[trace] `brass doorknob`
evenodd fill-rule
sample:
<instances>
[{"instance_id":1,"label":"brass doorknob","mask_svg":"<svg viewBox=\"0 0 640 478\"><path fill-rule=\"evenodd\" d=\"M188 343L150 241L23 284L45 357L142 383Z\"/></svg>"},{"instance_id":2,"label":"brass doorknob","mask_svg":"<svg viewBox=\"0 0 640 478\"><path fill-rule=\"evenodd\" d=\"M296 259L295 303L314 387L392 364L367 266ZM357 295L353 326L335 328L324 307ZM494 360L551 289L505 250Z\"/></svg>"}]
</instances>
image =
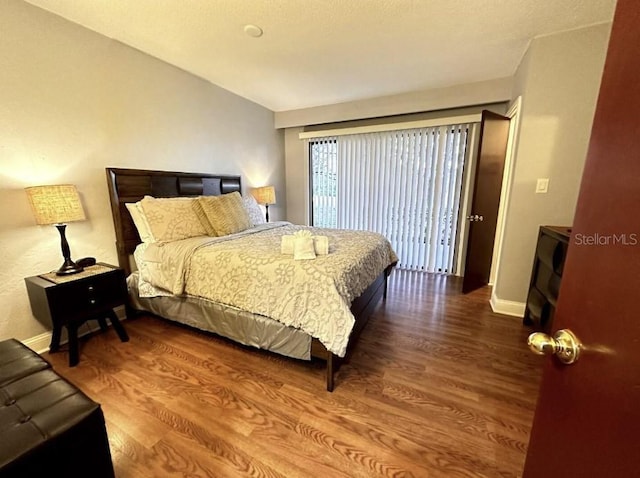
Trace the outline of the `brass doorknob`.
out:
<instances>
[{"instance_id":1,"label":"brass doorknob","mask_svg":"<svg viewBox=\"0 0 640 478\"><path fill-rule=\"evenodd\" d=\"M550 355L555 354L562 363L571 364L578 360L582 344L572 331L568 329L561 329L556 332L553 337L539 332L529 335L527 342L530 349L535 353L541 355Z\"/></svg>"}]
</instances>

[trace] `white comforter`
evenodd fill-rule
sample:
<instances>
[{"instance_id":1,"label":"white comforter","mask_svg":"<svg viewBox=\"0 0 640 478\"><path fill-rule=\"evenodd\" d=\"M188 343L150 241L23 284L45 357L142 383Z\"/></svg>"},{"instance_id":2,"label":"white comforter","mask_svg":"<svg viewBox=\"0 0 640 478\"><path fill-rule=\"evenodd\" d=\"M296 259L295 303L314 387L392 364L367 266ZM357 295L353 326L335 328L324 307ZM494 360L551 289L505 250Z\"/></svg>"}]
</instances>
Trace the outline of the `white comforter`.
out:
<instances>
[{"instance_id":1,"label":"white comforter","mask_svg":"<svg viewBox=\"0 0 640 478\"><path fill-rule=\"evenodd\" d=\"M162 244L147 244L139 246L135 256L140 273L140 292L147 297L166 294L198 296L265 316L302 330L321 341L329 351L343 358L354 322L350 309L351 301L363 292L386 267L398 260L387 239L377 233L328 229L312 229L313 235L324 235L329 237L329 254L312 260L296 261L292 256L280 254L281 236L306 228L285 223L271 223L236 234L220 238L200 237Z\"/></svg>"}]
</instances>

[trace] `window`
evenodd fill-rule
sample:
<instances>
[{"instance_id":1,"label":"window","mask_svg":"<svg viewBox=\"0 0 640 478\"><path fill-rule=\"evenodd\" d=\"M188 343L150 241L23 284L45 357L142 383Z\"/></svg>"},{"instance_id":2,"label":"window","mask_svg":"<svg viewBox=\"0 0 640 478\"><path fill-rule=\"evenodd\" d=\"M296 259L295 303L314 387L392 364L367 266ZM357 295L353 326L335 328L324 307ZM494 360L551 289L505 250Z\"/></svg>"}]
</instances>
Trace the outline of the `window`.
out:
<instances>
[{"instance_id":1,"label":"window","mask_svg":"<svg viewBox=\"0 0 640 478\"><path fill-rule=\"evenodd\" d=\"M328 138L309 142L309 149L311 161L311 180L312 200L311 223L318 227L337 228L337 142L335 138Z\"/></svg>"},{"instance_id":2,"label":"window","mask_svg":"<svg viewBox=\"0 0 640 478\"><path fill-rule=\"evenodd\" d=\"M313 226L377 231L388 238L399 256L399 268L452 274L453 270L463 172L469 124L384 132L347 135L330 138L317 138L309 141L312 199L311 217Z\"/></svg>"}]
</instances>

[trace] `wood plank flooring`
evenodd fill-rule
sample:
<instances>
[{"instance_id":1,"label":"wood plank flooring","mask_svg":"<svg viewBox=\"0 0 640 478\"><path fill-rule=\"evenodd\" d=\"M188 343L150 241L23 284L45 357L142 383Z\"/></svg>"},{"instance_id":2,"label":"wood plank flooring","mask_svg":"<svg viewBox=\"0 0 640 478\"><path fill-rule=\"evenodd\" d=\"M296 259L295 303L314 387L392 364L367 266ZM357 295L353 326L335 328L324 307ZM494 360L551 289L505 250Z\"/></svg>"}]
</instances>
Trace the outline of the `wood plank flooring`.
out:
<instances>
[{"instance_id":1,"label":"wood plank flooring","mask_svg":"<svg viewBox=\"0 0 640 478\"><path fill-rule=\"evenodd\" d=\"M458 278L394 271L390 280L387 301L378 307L349 358L337 374L335 392L325 392L324 363L298 361L237 345L224 339L149 316L124 322L132 341L121 344L113 329L81 341L81 362L76 368L67 367L68 353L44 354L57 370L103 406L117 478L172 477L502 477L519 477L523 466L538 389L543 359L530 353L524 343L529 332L518 319L491 313L488 288L462 296Z\"/></svg>"}]
</instances>

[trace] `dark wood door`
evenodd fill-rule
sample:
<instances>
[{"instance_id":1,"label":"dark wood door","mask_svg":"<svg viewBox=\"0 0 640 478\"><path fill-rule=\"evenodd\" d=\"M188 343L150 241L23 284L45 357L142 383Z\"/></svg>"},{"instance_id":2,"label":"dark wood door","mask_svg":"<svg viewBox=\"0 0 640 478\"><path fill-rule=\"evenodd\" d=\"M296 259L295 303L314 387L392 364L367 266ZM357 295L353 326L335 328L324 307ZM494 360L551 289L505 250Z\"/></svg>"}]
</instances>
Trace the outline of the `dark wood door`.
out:
<instances>
[{"instance_id":1,"label":"dark wood door","mask_svg":"<svg viewBox=\"0 0 640 478\"><path fill-rule=\"evenodd\" d=\"M470 218L465 219L469 222L469 232L465 262L465 267L462 291L466 293L482 287L488 283L490 274L499 207L504 167L509 133L509 118L484 110L482 114L482 119L480 131L478 156L475 175Z\"/></svg>"},{"instance_id":2,"label":"dark wood door","mask_svg":"<svg viewBox=\"0 0 640 478\"><path fill-rule=\"evenodd\" d=\"M585 345L578 361L571 365L560 365L556 357L541 357L546 363L523 476L530 478L559 474L580 478L611 476L622 477L640 476L640 322L638 302L640 287L640 219L637 214L640 202L640 62L636 46L640 44L640 11L635 0L618 0L578 203L553 329L570 328Z\"/></svg>"}]
</instances>

